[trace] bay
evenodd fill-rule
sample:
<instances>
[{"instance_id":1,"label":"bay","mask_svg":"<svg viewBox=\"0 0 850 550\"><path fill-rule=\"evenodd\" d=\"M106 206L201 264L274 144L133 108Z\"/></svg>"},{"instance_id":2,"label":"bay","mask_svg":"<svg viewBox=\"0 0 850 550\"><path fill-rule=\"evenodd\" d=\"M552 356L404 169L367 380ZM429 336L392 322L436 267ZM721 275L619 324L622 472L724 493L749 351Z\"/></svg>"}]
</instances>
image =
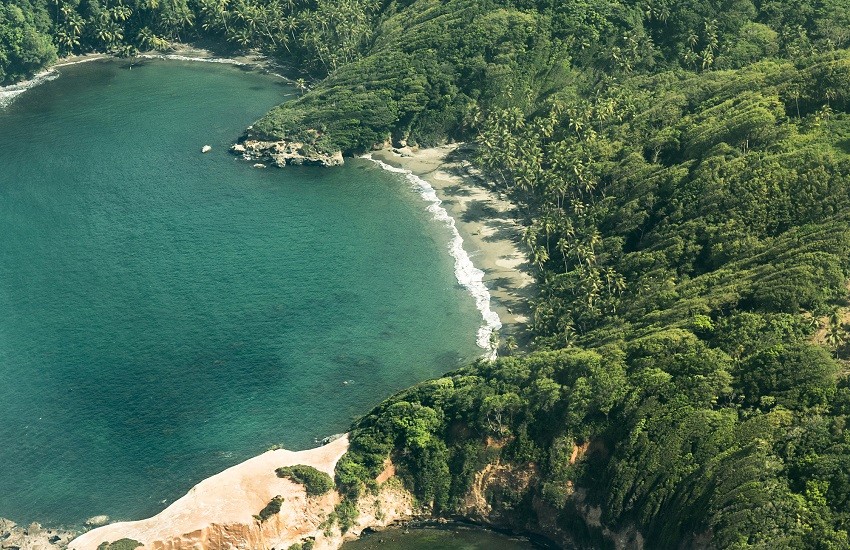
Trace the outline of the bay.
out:
<instances>
[{"instance_id":1,"label":"bay","mask_svg":"<svg viewBox=\"0 0 850 550\"><path fill-rule=\"evenodd\" d=\"M105 61L62 68L60 77L22 94L0 112L0 515L21 522L77 524L91 515L108 514L116 521L152 516L205 477L278 444L294 450L313 446L316 438L346 430L350 422L396 390L450 370L482 353L474 338L481 319L473 300L454 278L448 231L432 219L419 196L401 178L355 158L339 169L255 169L225 152L246 125L294 93L283 81L235 66L168 61L145 62L130 69L127 62Z\"/></svg>"}]
</instances>

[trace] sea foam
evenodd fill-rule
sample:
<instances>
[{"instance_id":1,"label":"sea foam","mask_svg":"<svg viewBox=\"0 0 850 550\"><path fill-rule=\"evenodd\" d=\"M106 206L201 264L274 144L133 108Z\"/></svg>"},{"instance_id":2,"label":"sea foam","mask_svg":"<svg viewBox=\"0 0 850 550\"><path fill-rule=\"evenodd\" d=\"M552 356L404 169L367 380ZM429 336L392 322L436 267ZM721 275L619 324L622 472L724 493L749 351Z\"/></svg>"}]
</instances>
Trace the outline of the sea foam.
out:
<instances>
[{"instance_id":1,"label":"sea foam","mask_svg":"<svg viewBox=\"0 0 850 550\"><path fill-rule=\"evenodd\" d=\"M59 73L51 69L38 74L32 78L26 81L4 87L0 87L0 109L7 107L18 96L31 88L50 80L57 78Z\"/></svg>"},{"instance_id":2,"label":"sea foam","mask_svg":"<svg viewBox=\"0 0 850 550\"><path fill-rule=\"evenodd\" d=\"M7 107L16 97L28 90L45 82L58 78L60 75L56 69L58 68L94 61L105 58L105 56L88 56L57 64L37 74L28 80L0 88L0 109Z\"/></svg>"},{"instance_id":3,"label":"sea foam","mask_svg":"<svg viewBox=\"0 0 850 550\"><path fill-rule=\"evenodd\" d=\"M435 220L442 222L451 230L452 238L448 249L455 262L455 275L457 280L475 299L476 305L482 316L483 322L477 333L477 345L486 350L485 357L492 360L497 357L497 349L492 345L491 335L503 326L497 313L490 308L490 294L483 280L484 272L475 267L469 255L463 248L463 240L456 226L456 222L442 206L442 202L429 182L414 174L410 170L394 167L373 157L370 153L361 157L371 161L387 171L403 175L426 202L430 203L427 208L433 215Z\"/></svg>"},{"instance_id":4,"label":"sea foam","mask_svg":"<svg viewBox=\"0 0 850 550\"><path fill-rule=\"evenodd\" d=\"M178 54L140 54L136 57L143 59L153 59L172 60L210 63L225 64L239 66L245 66L249 64L228 58L210 57L197 57Z\"/></svg>"}]
</instances>

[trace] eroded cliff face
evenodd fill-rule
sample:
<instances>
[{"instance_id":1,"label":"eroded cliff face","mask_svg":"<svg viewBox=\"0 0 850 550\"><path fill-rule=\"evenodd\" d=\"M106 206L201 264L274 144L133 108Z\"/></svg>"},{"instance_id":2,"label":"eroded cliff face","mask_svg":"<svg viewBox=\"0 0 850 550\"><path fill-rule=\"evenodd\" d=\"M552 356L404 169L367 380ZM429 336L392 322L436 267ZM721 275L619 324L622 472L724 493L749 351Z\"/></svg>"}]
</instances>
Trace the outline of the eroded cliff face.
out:
<instances>
[{"instance_id":1,"label":"eroded cliff face","mask_svg":"<svg viewBox=\"0 0 850 550\"><path fill-rule=\"evenodd\" d=\"M344 541L356 537L366 528L379 528L400 520L413 518L413 497L387 472L378 477L382 482L377 493L364 496L357 505L359 514L354 526L344 534L337 523L328 520L342 499L335 490L318 497L309 497L302 485L276 475L275 470L282 466L306 464L333 476L336 463L348 449L348 438L345 436L320 448L298 452L279 450L270 451L235 466L201 482L159 514L146 520L110 524L90 531L72 541L68 547L74 550L96 550L100 544L127 538L140 542L146 550L250 549L255 550L273 549L284 550L296 543L312 540L317 550L338 548ZM259 519L259 513L271 500L278 496L283 498L280 511L263 520Z\"/></svg>"},{"instance_id":2,"label":"eroded cliff face","mask_svg":"<svg viewBox=\"0 0 850 550\"><path fill-rule=\"evenodd\" d=\"M585 490L573 486L572 482L566 482L567 504L561 509L557 509L540 497L538 490L542 483L539 468L533 463L520 465L503 463L497 461L486 466L478 472L458 514L463 519L497 528L540 535L564 548L598 548L603 544L612 546L619 550L644 550L643 536L633 527L627 527L619 531L611 531L602 522L602 509L588 503ZM571 464L583 458L588 449L588 445L575 445L570 458Z\"/></svg>"},{"instance_id":3,"label":"eroded cliff face","mask_svg":"<svg viewBox=\"0 0 850 550\"><path fill-rule=\"evenodd\" d=\"M320 448L298 452L275 450L251 459L203 481L158 515L146 520L111 524L92 530L72 541L68 547L74 550L96 550L99 544L127 538L141 542L143 550L285 550L294 544L312 541L316 550L338 549L345 541L358 537L365 529L379 529L401 521L416 519L434 519L425 508L417 508L414 497L403 486L391 461L387 460L384 470L376 479L379 488L376 493L366 493L357 503L358 518L344 534L333 517L335 508L342 500L336 490L319 497L309 497L302 485L275 476L275 468L306 463L332 476L337 462L348 449L348 438L343 437ZM612 532L601 522L602 510L587 503L584 490L568 484L568 504L558 510L538 495L542 480L539 468L533 463L518 465L495 460L476 473L470 490L455 513L457 517L491 527L541 535L564 548L596 548L603 544L620 549L642 549L644 544L640 533L634 527ZM262 521L258 513L277 495L283 498L280 511ZM575 448L570 461L580 460L588 448L584 446Z\"/></svg>"}]
</instances>

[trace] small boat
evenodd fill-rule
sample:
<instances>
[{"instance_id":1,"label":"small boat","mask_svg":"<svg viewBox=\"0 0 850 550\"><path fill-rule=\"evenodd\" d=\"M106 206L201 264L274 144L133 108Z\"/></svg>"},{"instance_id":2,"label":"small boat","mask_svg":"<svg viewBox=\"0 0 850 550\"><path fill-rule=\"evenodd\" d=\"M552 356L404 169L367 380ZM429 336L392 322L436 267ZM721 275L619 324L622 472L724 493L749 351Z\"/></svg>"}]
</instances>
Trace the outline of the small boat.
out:
<instances>
[{"instance_id":1,"label":"small boat","mask_svg":"<svg viewBox=\"0 0 850 550\"><path fill-rule=\"evenodd\" d=\"M204 145L201 150L202 153L207 153L212 150L212 147L209 145Z\"/></svg>"}]
</instances>

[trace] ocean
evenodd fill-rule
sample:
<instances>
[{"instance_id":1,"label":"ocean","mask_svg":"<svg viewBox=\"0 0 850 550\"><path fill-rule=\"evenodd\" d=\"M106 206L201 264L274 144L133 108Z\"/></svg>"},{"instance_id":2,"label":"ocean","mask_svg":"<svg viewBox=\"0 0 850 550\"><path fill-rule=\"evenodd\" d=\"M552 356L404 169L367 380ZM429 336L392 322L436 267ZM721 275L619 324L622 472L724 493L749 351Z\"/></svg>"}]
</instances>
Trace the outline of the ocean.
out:
<instances>
[{"instance_id":1,"label":"ocean","mask_svg":"<svg viewBox=\"0 0 850 550\"><path fill-rule=\"evenodd\" d=\"M182 61L111 61L94 61L59 69L59 76L5 101L0 110L0 515L24 523L77 525L92 515L107 514L114 520L139 519L157 513L203 478L278 444L296 450L314 446L317 439L346 430L351 422L397 390L444 373L486 353L477 343L483 323L481 303L457 280L456 236L409 180L364 159L347 159L344 168L256 168L226 152L248 124L296 92L282 80L240 66Z\"/></svg>"}]
</instances>

